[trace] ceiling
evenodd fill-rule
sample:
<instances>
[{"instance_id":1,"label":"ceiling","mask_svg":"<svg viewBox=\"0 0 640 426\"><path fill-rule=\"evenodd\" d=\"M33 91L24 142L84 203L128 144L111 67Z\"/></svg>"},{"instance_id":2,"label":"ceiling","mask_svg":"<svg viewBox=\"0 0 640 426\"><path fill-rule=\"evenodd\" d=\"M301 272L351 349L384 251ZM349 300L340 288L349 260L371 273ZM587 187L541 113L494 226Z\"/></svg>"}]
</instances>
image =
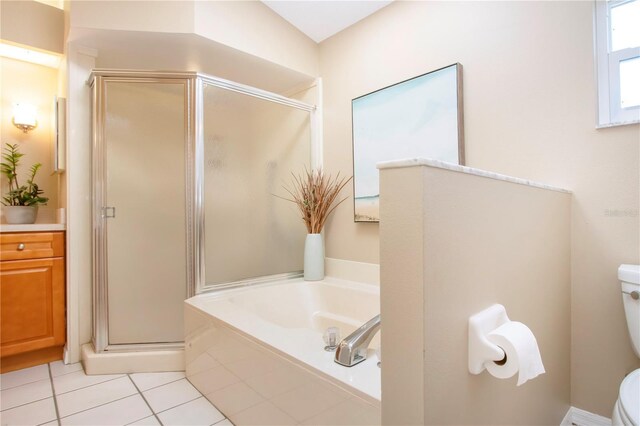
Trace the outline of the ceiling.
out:
<instances>
[{"instance_id":1,"label":"ceiling","mask_svg":"<svg viewBox=\"0 0 640 426\"><path fill-rule=\"evenodd\" d=\"M332 0L296 0L292 1L274 0L262 0L262 2L317 43L322 41L343 30L391 3L393 1L371 0L350 1Z\"/></svg>"}]
</instances>

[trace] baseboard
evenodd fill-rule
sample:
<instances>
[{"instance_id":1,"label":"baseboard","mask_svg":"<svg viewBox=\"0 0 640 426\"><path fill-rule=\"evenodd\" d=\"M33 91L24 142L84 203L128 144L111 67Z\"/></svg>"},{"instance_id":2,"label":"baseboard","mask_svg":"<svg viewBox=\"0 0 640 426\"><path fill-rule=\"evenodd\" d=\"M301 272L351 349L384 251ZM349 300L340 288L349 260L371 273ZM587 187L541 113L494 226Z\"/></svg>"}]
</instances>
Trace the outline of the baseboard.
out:
<instances>
[{"instance_id":1,"label":"baseboard","mask_svg":"<svg viewBox=\"0 0 640 426\"><path fill-rule=\"evenodd\" d=\"M379 285L380 281L380 266L377 264L366 263L333 258L325 258L325 276L351 281Z\"/></svg>"},{"instance_id":2,"label":"baseboard","mask_svg":"<svg viewBox=\"0 0 640 426\"><path fill-rule=\"evenodd\" d=\"M185 370L184 349L174 350L150 351L98 353L95 353L92 343L87 343L82 346L82 361L86 375L103 374L116 374L133 373L156 372L181 371Z\"/></svg>"},{"instance_id":3,"label":"baseboard","mask_svg":"<svg viewBox=\"0 0 640 426\"><path fill-rule=\"evenodd\" d=\"M570 407L565 416L560 426L569 426L573 425L582 426L611 426L611 419L574 407Z\"/></svg>"}]
</instances>

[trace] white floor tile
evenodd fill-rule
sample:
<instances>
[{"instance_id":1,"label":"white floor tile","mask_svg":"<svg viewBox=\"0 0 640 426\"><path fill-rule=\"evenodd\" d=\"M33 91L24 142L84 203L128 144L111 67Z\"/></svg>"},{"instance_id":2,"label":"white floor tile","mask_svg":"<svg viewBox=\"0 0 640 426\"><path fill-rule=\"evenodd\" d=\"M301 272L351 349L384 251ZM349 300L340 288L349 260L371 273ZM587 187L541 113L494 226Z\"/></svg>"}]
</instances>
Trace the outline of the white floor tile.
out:
<instances>
[{"instance_id":1,"label":"white floor tile","mask_svg":"<svg viewBox=\"0 0 640 426\"><path fill-rule=\"evenodd\" d=\"M65 364L61 361L56 361L49 364L50 365L52 377L55 377L74 372L79 371L83 371L83 367L81 363Z\"/></svg>"},{"instance_id":2,"label":"white floor tile","mask_svg":"<svg viewBox=\"0 0 640 426\"><path fill-rule=\"evenodd\" d=\"M157 373L136 373L129 375L139 389L141 391L145 391L155 387L185 378L185 372L159 372Z\"/></svg>"},{"instance_id":3,"label":"white floor tile","mask_svg":"<svg viewBox=\"0 0 640 426\"><path fill-rule=\"evenodd\" d=\"M64 417L120 399L137 393L137 390L129 378L125 376L120 378L91 386L66 393L57 396L58 407L60 416Z\"/></svg>"},{"instance_id":4,"label":"white floor tile","mask_svg":"<svg viewBox=\"0 0 640 426\"><path fill-rule=\"evenodd\" d=\"M3 390L42 380L49 378L49 374L47 364L46 364L2 374L0 376L0 389Z\"/></svg>"},{"instance_id":5,"label":"white floor tile","mask_svg":"<svg viewBox=\"0 0 640 426\"><path fill-rule=\"evenodd\" d=\"M39 425L40 426L59 426L57 419L56 420L46 423Z\"/></svg>"},{"instance_id":6,"label":"white floor tile","mask_svg":"<svg viewBox=\"0 0 640 426\"><path fill-rule=\"evenodd\" d=\"M196 425L211 425L224 419L224 417L206 398L202 397L182 405L173 408L158 414L158 416L163 425L167 426Z\"/></svg>"},{"instance_id":7,"label":"white floor tile","mask_svg":"<svg viewBox=\"0 0 640 426\"><path fill-rule=\"evenodd\" d=\"M121 377L125 376L121 374L109 375L86 375L83 370L74 372L55 377L53 379L54 388L56 395L58 395L78 389L115 379Z\"/></svg>"},{"instance_id":8,"label":"white floor tile","mask_svg":"<svg viewBox=\"0 0 640 426\"><path fill-rule=\"evenodd\" d=\"M157 387L142 393L155 413L158 413L174 407L183 403L199 398L201 395L186 379L181 379L181 380Z\"/></svg>"},{"instance_id":9,"label":"white floor tile","mask_svg":"<svg viewBox=\"0 0 640 426\"><path fill-rule=\"evenodd\" d=\"M2 425L39 425L47 422L54 421L57 419L53 398L49 398L0 412L0 420Z\"/></svg>"},{"instance_id":10,"label":"white floor tile","mask_svg":"<svg viewBox=\"0 0 640 426\"><path fill-rule=\"evenodd\" d=\"M215 426L234 426L232 422L228 419L225 419L215 424Z\"/></svg>"},{"instance_id":11,"label":"white floor tile","mask_svg":"<svg viewBox=\"0 0 640 426\"><path fill-rule=\"evenodd\" d=\"M295 420L269 402L264 402L234 415L230 416L232 421L236 424L249 426L252 425L261 426L272 425L277 426L294 425L298 424Z\"/></svg>"},{"instance_id":12,"label":"white floor tile","mask_svg":"<svg viewBox=\"0 0 640 426\"><path fill-rule=\"evenodd\" d=\"M157 425L159 426L160 424L157 419L156 420L155 416L150 416L143 419L129 424L128 426L149 426L153 425L153 426Z\"/></svg>"},{"instance_id":13,"label":"white floor tile","mask_svg":"<svg viewBox=\"0 0 640 426\"><path fill-rule=\"evenodd\" d=\"M42 380L7 389L0 392L0 406L2 411L39 400L47 398L52 396L51 383L48 377L46 380Z\"/></svg>"},{"instance_id":14,"label":"white floor tile","mask_svg":"<svg viewBox=\"0 0 640 426\"><path fill-rule=\"evenodd\" d=\"M153 414L139 393L125 398L60 419L62 425L123 425L143 419Z\"/></svg>"}]
</instances>

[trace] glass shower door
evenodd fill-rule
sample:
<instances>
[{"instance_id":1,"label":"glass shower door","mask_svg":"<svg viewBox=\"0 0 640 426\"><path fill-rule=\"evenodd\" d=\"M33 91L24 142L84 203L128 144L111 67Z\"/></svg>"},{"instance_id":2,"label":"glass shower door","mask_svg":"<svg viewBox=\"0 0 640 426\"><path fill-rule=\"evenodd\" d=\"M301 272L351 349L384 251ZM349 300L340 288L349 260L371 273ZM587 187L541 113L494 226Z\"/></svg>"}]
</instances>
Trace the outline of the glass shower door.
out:
<instances>
[{"instance_id":1,"label":"glass shower door","mask_svg":"<svg viewBox=\"0 0 640 426\"><path fill-rule=\"evenodd\" d=\"M106 252L105 273L108 322L108 346L153 343L183 342L183 302L187 295L187 204L186 159L188 127L188 80L138 81L113 79L104 81L102 88L103 128L102 139L103 165L102 219L104 232L104 248Z\"/></svg>"},{"instance_id":2,"label":"glass shower door","mask_svg":"<svg viewBox=\"0 0 640 426\"><path fill-rule=\"evenodd\" d=\"M303 269L303 258L306 230L295 205L278 197L289 197L283 186L291 185L292 173L297 175L311 168L311 127L309 111L206 84L203 91L203 170L205 235L205 265L204 291L237 282L298 272Z\"/></svg>"}]
</instances>

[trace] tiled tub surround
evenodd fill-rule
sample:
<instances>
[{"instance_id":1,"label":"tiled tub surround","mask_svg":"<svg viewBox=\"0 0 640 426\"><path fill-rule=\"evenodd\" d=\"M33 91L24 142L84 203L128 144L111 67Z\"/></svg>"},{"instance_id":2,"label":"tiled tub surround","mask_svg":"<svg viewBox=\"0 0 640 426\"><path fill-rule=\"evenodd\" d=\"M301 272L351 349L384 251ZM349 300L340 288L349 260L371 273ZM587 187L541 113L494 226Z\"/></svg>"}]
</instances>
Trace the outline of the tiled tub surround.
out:
<instances>
[{"instance_id":1,"label":"tiled tub surround","mask_svg":"<svg viewBox=\"0 0 640 426\"><path fill-rule=\"evenodd\" d=\"M86 375L80 363L65 365L58 361L0 375L1 401L0 424L5 425L145 425L232 425L229 421L186 380L184 372L144 373L103 375Z\"/></svg>"},{"instance_id":2,"label":"tiled tub surround","mask_svg":"<svg viewBox=\"0 0 640 426\"><path fill-rule=\"evenodd\" d=\"M380 371L374 351L379 341L379 336L371 343L367 360L351 368L340 366L333 361L334 353L324 351L323 332L328 326L339 326L343 338L379 312L379 287L327 278L320 282L305 282L300 279L222 291L194 297L185 302L186 373L188 380L236 425L270 424L287 425L299 424L316 425L380 425Z\"/></svg>"}]
</instances>

